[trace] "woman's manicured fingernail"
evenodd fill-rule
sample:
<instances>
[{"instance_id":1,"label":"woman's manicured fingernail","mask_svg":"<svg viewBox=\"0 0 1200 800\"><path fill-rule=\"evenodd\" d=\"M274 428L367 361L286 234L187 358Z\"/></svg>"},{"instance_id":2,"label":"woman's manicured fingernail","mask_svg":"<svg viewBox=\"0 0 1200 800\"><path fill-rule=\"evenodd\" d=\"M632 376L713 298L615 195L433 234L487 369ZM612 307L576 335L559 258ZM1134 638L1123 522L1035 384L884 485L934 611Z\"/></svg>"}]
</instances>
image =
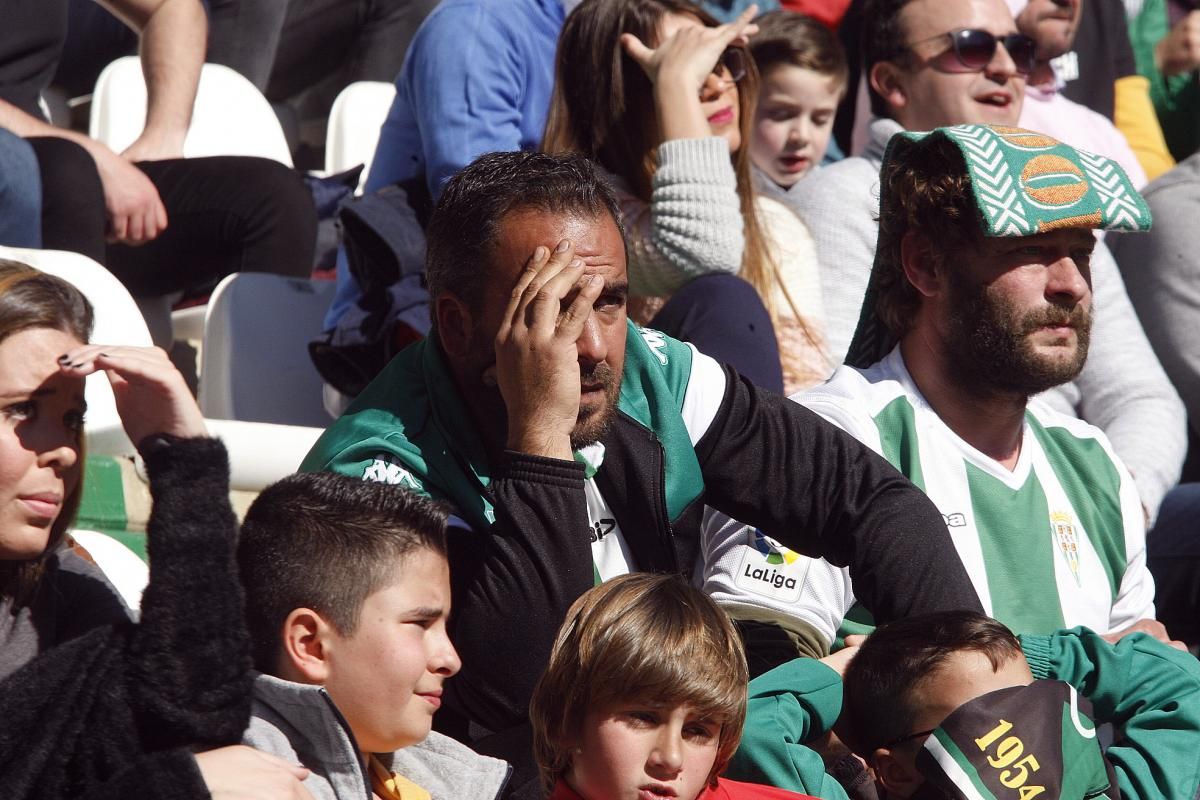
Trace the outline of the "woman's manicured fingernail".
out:
<instances>
[{"instance_id":1,"label":"woman's manicured fingernail","mask_svg":"<svg viewBox=\"0 0 1200 800\"><path fill-rule=\"evenodd\" d=\"M536 260L543 260L547 256L548 250L543 246L539 246L535 249L534 258Z\"/></svg>"},{"instance_id":2,"label":"woman's manicured fingernail","mask_svg":"<svg viewBox=\"0 0 1200 800\"><path fill-rule=\"evenodd\" d=\"M567 250L570 244L570 241L564 239L557 244L556 251L559 252L563 252Z\"/></svg>"}]
</instances>

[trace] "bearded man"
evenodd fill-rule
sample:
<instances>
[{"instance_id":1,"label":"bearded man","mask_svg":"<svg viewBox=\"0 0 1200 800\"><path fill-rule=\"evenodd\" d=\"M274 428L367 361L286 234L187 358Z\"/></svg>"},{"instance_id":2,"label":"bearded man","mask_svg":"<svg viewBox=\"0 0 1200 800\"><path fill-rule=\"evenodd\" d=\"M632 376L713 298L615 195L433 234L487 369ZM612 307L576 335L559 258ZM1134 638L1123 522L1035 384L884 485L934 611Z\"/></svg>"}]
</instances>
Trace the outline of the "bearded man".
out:
<instances>
[{"instance_id":1,"label":"bearded man","mask_svg":"<svg viewBox=\"0 0 1200 800\"><path fill-rule=\"evenodd\" d=\"M625 244L614 195L586 158L513 151L483 156L449 181L429 224L426 264L435 334L401 352L315 445L302 468L325 469L397 485L450 503L460 523L450 535L453 613L451 632L464 666L448 685L438 726L482 751L513 762L515 795L541 797L531 756L527 704L568 607L596 582L631 570L690 574L697 566L706 507L720 509L795 549L849 567L859 596L877 614L890 619L938 607L979 607L968 575L955 557L942 517L924 495L873 451L801 407L752 385L690 345L628 323Z\"/></svg>"},{"instance_id":2,"label":"bearded man","mask_svg":"<svg viewBox=\"0 0 1200 800\"><path fill-rule=\"evenodd\" d=\"M1016 128L966 125L921 134L901 133L892 138L881 169L881 210L878 246L863 311L845 366L826 384L795 398L876 449L927 493L945 517L957 552L971 576L986 612L1020 633L1043 633L1083 624L1114 639L1136 629L1167 638L1154 616L1154 584L1145 564L1145 521L1134 482L1100 429L1057 412L1031 396L1074 379L1085 363L1093 314L1090 261L1095 242L1092 229L1146 230L1150 224L1149 209L1116 163L1069 147L1050 137ZM847 619L864 619L852 609Z\"/></svg>"}]
</instances>

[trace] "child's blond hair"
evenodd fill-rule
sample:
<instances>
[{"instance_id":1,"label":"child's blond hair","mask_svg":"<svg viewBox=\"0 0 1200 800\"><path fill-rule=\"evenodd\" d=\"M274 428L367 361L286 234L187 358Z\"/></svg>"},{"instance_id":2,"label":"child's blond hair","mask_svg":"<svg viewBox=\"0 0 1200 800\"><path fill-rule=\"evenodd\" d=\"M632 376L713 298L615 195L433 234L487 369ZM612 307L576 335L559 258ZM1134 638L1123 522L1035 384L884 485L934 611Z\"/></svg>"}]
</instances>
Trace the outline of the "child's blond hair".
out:
<instances>
[{"instance_id":1,"label":"child's blond hair","mask_svg":"<svg viewBox=\"0 0 1200 800\"><path fill-rule=\"evenodd\" d=\"M592 709L608 709L622 702L650 701L656 706L688 705L698 713L721 724L717 755L709 780L711 786L738 746L746 712L748 673L742 640L728 617L708 596L675 576L637 573L616 577L588 591L574 603L558 633L548 666L534 692L530 708L536 758L547 790L566 774L571 764L570 743L578 739L585 715Z\"/></svg>"}]
</instances>

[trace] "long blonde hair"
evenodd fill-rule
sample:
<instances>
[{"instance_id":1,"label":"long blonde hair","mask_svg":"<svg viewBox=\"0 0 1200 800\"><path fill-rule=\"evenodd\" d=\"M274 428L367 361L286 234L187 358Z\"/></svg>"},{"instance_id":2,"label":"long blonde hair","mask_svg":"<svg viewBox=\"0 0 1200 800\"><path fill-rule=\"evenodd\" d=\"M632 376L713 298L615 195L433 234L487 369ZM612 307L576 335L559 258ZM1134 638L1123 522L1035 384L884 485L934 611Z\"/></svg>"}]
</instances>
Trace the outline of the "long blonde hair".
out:
<instances>
[{"instance_id":1,"label":"long blonde hair","mask_svg":"<svg viewBox=\"0 0 1200 800\"><path fill-rule=\"evenodd\" d=\"M660 20L668 13L690 15L710 27L719 23L706 12L684 0L584 0L567 18L558 42L554 91L542 148L548 152L579 151L625 181L634 195L649 204L652 178L657 166L655 112L652 84L641 67L625 53L618 40L622 33L632 33L644 42L657 42ZM775 298L778 289L795 319L803 320L798 306L788 291L758 215L748 146L742 146L732 156L744 229L745 246L739 275L755 288L777 328L780 310ZM738 84L739 128L743 143L750 142L759 78L752 57L745 53L746 74Z\"/></svg>"}]
</instances>

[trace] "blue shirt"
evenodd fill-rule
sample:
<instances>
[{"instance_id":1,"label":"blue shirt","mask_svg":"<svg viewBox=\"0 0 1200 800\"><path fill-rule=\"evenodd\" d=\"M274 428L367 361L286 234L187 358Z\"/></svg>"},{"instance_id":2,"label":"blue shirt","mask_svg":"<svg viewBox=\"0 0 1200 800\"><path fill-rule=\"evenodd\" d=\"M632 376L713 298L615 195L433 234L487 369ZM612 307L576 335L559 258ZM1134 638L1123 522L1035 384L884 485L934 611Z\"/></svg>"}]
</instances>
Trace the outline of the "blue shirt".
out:
<instances>
[{"instance_id":1,"label":"blue shirt","mask_svg":"<svg viewBox=\"0 0 1200 800\"><path fill-rule=\"evenodd\" d=\"M562 0L443 0L425 20L412 42L396 82L397 96L384 124L365 188L369 192L422 175L435 202L447 180L477 157L493 151L534 150L540 144L553 90L555 48L564 18ZM343 248L338 257L338 290L325 322L326 329L333 328L346 310L361 294L349 271Z\"/></svg>"}]
</instances>

